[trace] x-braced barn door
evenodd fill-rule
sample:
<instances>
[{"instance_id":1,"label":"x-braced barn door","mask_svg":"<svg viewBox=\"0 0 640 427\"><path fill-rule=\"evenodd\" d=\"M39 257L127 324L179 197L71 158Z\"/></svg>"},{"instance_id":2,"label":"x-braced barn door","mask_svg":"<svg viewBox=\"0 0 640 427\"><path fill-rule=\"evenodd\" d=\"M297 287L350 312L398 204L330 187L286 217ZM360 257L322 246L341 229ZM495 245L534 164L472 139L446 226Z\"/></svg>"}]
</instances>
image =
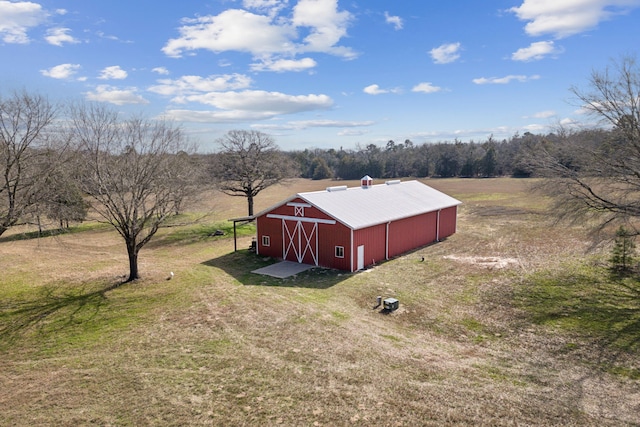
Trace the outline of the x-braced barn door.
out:
<instances>
[{"instance_id":1,"label":"x-braced barn door","mask_svg":"<svg viewBox=\"0 0 640 427\"><path fill-rule=\"evenodd\" d=\"M296 261L299 263L311 264L318 265L318 223L314 222L292 221L283 219L283 258L286 260Z\"/></svg>"}]
</instances>

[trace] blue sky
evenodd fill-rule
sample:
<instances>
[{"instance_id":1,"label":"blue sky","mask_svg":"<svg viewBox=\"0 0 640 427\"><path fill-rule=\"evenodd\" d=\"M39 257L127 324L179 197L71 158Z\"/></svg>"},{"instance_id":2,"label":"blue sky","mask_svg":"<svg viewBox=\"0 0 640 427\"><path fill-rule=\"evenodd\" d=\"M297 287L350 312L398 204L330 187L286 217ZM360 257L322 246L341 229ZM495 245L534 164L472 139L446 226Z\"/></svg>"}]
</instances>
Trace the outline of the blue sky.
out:
<instances>
[{"instance_id":1,"label":"blue sky","mask_svg":"<svg viewBox=\"0 0 640 427\"><path fill-rule=\"evenodd\" d=\"M519 132L545 133L558 124L589 123L571 97L570 86L586 87L591 70L601 70L623 55L639 55L640 0L453 0L449 1L313 0L256 0L182 1L132 0L86 1L70 0L30 1L0 0L0 95L23 89L44 94L54 101L86 100L106 103L125 113L141 113L150 118L165 117L180 123L204 153L215 150L214 141L232 129L254 129L270 134L282 149L349 148L409 139L416 143L461 140L505 139Z\"/></svg>"}]
</instances>

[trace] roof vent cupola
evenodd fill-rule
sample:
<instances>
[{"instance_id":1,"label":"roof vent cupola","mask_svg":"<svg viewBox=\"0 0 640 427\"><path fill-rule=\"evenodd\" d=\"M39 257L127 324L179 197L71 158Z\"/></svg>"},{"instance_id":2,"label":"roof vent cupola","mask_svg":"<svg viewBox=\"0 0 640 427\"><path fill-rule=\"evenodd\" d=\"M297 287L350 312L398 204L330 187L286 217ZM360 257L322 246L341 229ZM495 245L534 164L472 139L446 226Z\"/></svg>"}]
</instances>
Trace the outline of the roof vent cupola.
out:
<instances>
[{"instance_id":1,"label":"roof vent cupola","mask_svg":"<svg viewBox=\"0 0 640 427\"><path fill-rule=\"evenodd\" d=\"M361 178L361 187L364 189L371 187L373 185L373 181L371 177L367 175L365 175L365 176Z\"/></svg>"}]
</instances>

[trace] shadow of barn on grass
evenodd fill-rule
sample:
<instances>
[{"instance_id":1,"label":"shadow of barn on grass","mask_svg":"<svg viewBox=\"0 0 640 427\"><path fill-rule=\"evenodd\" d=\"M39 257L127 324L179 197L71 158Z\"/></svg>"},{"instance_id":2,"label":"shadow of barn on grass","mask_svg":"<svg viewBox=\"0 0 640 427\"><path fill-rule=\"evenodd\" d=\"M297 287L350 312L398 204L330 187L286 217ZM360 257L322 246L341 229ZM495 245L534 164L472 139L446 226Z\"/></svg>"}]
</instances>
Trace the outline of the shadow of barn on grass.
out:
<instances>
[{"instance_id":1,"label":"shadow of barn on grass","mask_svg":"<svg viewBox=\"0 0 640 427\"><path fill-rule=\"evenodd\" d=\"M265 258L255 254L247 250L239 250L204 262L201 264L211 267L220 269L232 277L245 286L270 286L293 287L319 289L327 289L345 280L353 274L337 270L316 267L293 276L283 279L252 273L255 270L279 262L278 260L271 258Z\"/></svg>"}]
</instances>

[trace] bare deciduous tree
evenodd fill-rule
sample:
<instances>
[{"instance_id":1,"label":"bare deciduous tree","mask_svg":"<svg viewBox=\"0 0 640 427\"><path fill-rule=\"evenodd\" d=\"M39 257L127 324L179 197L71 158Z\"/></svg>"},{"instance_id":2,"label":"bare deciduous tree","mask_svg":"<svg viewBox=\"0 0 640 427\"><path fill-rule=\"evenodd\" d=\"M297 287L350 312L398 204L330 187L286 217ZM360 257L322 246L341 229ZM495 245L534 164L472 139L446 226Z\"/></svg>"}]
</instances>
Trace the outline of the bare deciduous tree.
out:
<instances>
[{"instance_id":1,"label":"bare deciduous tree","mask_svg":"<svg viewBox=\"0 0 640 427\"><path fill-rule=\"evenodd\" d=\"M258 131L232 130L217 142L223 150L217 155L213 170L214 177L219 181L219 188L227 195L246 197L248 205L248 215L252 216L254 212L254 198L263 190L293 176L294 170L292 163L289 158L283 155L274 141L269 135Z\"/></svg>"},{"instance_id":2,"label":"bare deciduous tree","mask_svg":"<svg viewBox=\"0 0 640 427\"><path fill-rule=\"evenodd\" d=\"M12 96L0 99L0 171L2 175L0 183L0 235L13 226L23 222L45 194L42 190L49 176L59 165L66 153L65 142L53 128L58 108L51 104L45 97L24 92L15 92Z\"/></svg>"},{"instance_id":3,"label":"bare deciduous tree","mask_svg":"<svg viewBox=\"0 0 640 427\"><path fill-rule=\"evenodd\" d=\"M604 70L592 72L587 90L576 88L571 89L581 107L608 129L603 143L602 138L596 143L588 139L590 132L560 132L556 141L544 141L535 147L531 158L539 172L556 178L546 181L546 190L555 198L557 210L562 216L583 221L589 218L595 219L596 228L601 229L612 223L627 223L640 218L640 68L634 57L624 57ZM594 134L603 131L593 130Z\"/></svg>"},{"instance_id":4,"label":"bare deciduous tree","mask_svg":"<svg viewBox=\"0 0 640 427\"><path fill-rule=\"evenodd\" d=\"M125 241L129 260L129 282L139 278L138 255L142 247L147 244L193 189L194 169L184 154L188 147L182 130L170 123L136 118L120 120L117 112L93 104L72 107L72 131L82 153L81 164L81 187L93 200L93 207L104 221L113 226Z\"/></svg>"}]
</instances>

